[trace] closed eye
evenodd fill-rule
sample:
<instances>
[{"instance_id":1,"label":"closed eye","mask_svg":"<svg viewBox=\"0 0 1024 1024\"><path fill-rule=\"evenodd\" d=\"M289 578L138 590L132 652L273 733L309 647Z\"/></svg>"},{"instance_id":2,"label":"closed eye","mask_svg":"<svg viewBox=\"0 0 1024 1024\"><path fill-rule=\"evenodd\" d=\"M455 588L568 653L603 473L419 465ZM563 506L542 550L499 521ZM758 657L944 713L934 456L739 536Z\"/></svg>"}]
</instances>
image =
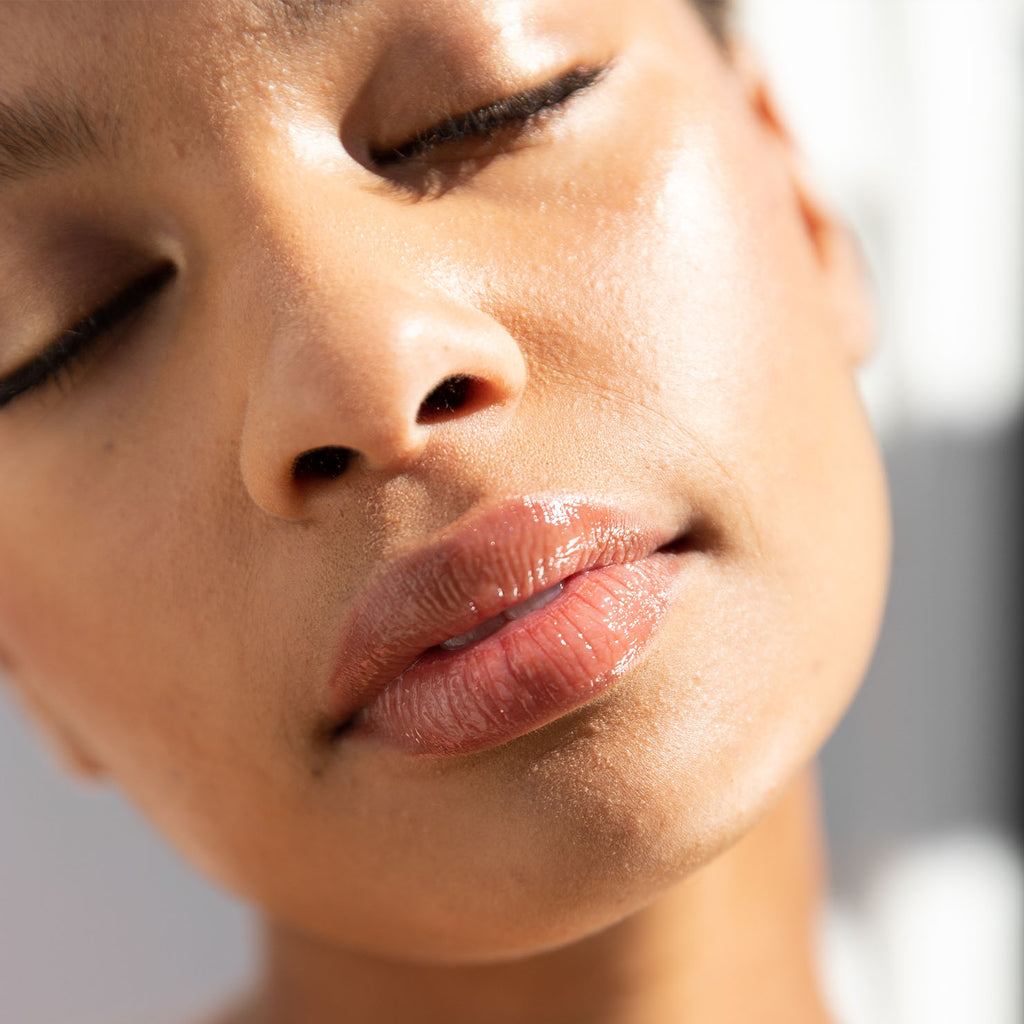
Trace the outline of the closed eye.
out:
<instances>
[{"instance_id":1,"label":"closed eye","mask_svg":"<svg viewBox=\"0 0 1024 1024\"><path fill-rule=\"evenodd\" d=\"M61 333L32 360L0 379L0 409L21 395L51 383L70 370L90 353L104 337L142 308L166 286L176 273L176 269L172 264L164 263L135 280L94 311Z\"/></svg>"},{"instance_id":2,"label":"closed eye","mask_svg":"<svg viewBox=\"0 0 1024 1024\"><path fill-rule=\"evenodd\" d=\"M522 131L532 126L542 114L561 108L571 98L595 85L609 69L605 67L577 67L553 80L510 97L448 117L398 145L371 149L370 158L377 167L385 168L409 162L448 145L476 140L489 140L509 130Z\"/></svg>"}]
</instances>

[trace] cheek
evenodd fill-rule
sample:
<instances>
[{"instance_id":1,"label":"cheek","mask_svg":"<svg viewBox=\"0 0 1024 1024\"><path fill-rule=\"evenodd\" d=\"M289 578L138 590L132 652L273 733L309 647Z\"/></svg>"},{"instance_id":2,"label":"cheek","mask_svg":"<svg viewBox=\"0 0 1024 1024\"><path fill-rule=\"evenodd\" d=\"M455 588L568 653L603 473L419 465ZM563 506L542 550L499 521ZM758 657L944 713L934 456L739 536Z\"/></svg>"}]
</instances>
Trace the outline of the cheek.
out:
<instances>
[{"instance_id":1,"label":"cheek","mask_svg":"<svg viewBox=\"0 0 1024 1024\"><path fill-rule=\"evenodd\" d=\"M576 795L573 814L582 821L602 821L607 835L619 820L638 838L634 846L677 865L733 835L822 743L862 678L881 617L888 564L889 528L885 489L878 454L859 400L840 325L826 300L824 274L792 198L760 170L754 147L692 129L670 160L645 158L642 138L621 145L631 158L609 162L607 191L567 197L566 209L547 220L544 233L515 248L533 255L520 277L512 265L494 277L514 284L497 316L504 317L528 350L538 393L536 416L574 467L581 436L587 456L578 462L593 477L595 460L630 495L655 491L693 503L717 525L714 570L676 614L628 700L632 711L588 744L602 754L577 773L557 774L565 761L551 760L552 790ZM579 429L566 428L568 407L579 413ZM581 219L576 203L601 212ZM635 809L657 807L647 818Z\"/></svg>"},{"instance_id":2,"label":"cheek","mask_svg":"<svg viewBox=\"0 0 1024 1024\"><path fill-rule=\"evenodd\" d=\"M229 649L224 622L230 598L227 579L215 569L221 557L244 565L244 520L237 518L230 534L216 526L220 521L188 466L166 457L126 426L110 435L86 429L67 431L53 453L41 439L30 448L33 471L11 488L0 516L0 634L6 640L20 680L44 694L72 731L86 738L93 754L115 778L176 776L187 763L203 763L198 723L228 717L219 680L237 652Z\"/></svg>"}]
</instances>

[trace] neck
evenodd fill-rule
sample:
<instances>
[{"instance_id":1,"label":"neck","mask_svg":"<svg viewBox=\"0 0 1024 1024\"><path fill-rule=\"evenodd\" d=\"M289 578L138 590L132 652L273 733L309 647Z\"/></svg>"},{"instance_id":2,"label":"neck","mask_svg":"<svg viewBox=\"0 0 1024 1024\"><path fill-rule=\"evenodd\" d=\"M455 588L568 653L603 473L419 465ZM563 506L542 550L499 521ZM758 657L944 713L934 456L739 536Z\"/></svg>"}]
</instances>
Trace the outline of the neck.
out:
<instances>
[{"instance_id":1,"label":"neck","mask_svg":"<svg viewBox=\"0 0 1024 1024\"><path fill-rule=\"evenodd\" d=\"M707 1024L740 1020L786 1020L792 1024L823 1024L827 1019L817 987L815 946L822 873L815 785L810 773L796 782L764 820L739 843L645 909L601 933L558 950L511 963L466 967L412 965L329 947L274 924L267 925L268 960L265 985L250 1010L235 1020L239 1024L398 1024L467 1024L484 1020L492 1024L662 1024L667 1021Z\"/></svg>"}]
</instances>

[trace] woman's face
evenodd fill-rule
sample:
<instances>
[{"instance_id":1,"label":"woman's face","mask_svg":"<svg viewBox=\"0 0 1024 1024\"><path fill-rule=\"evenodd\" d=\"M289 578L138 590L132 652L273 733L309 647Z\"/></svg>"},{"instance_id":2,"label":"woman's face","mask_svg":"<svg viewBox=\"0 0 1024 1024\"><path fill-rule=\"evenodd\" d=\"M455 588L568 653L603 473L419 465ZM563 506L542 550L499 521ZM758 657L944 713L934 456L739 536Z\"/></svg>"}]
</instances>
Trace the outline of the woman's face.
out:
<instances>
[{"instance_id":1,"label":"woman's face","mask_svg":"<svg viewBox=\"0 0 1024 1024\"><path fill-rule=\"evenodd\" d=\"M0 650L14 684L66 752L114 779L202 868L295 926L352 946L402 956L462 959L518 954L575 938L629 913L739 836L821 744L862 677L880 615L888 550L883 481L852 377L863 343L855 284L839 234L804 191L786 144L751 77L727 62L680 0L226 0L222 3L3 4L0 25ZM535 593L555 600L512 622L492 617ZM466 647L440 642L486 621L503 629Z\"/></svg>"}]
</instances>

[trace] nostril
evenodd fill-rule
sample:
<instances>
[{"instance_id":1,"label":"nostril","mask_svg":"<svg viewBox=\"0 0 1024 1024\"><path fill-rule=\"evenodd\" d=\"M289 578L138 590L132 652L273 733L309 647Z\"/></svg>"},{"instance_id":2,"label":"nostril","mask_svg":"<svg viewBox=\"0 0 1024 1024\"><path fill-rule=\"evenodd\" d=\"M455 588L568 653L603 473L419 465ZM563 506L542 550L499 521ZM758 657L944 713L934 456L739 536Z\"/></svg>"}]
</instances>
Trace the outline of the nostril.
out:
<instances>
[{"instance_id":1,"label":"nostril","mask_svg":"<svg viewBox=\"0 0 1024 1024\"><path fill-rule=\"evenodd\" d=\"M296 457L292 466L292 477L297 482L310 482L320 480L333 480L344 474L352 460L354 453L351 449L338 446L328 446L309 450Z\"/></svg>"},{"instance_id":2,"label":"nostril","mask_svg":"<svg viewBox=\"0 0 1024 1024\"><path fill-rule=\"evenodd\" d=\"M469 402L473 385L473 378L463 375L454 375L446 378L425 397L417 414L417 423L423 423L443 415L459 411Z\"/></svg>"}]
</instances>

